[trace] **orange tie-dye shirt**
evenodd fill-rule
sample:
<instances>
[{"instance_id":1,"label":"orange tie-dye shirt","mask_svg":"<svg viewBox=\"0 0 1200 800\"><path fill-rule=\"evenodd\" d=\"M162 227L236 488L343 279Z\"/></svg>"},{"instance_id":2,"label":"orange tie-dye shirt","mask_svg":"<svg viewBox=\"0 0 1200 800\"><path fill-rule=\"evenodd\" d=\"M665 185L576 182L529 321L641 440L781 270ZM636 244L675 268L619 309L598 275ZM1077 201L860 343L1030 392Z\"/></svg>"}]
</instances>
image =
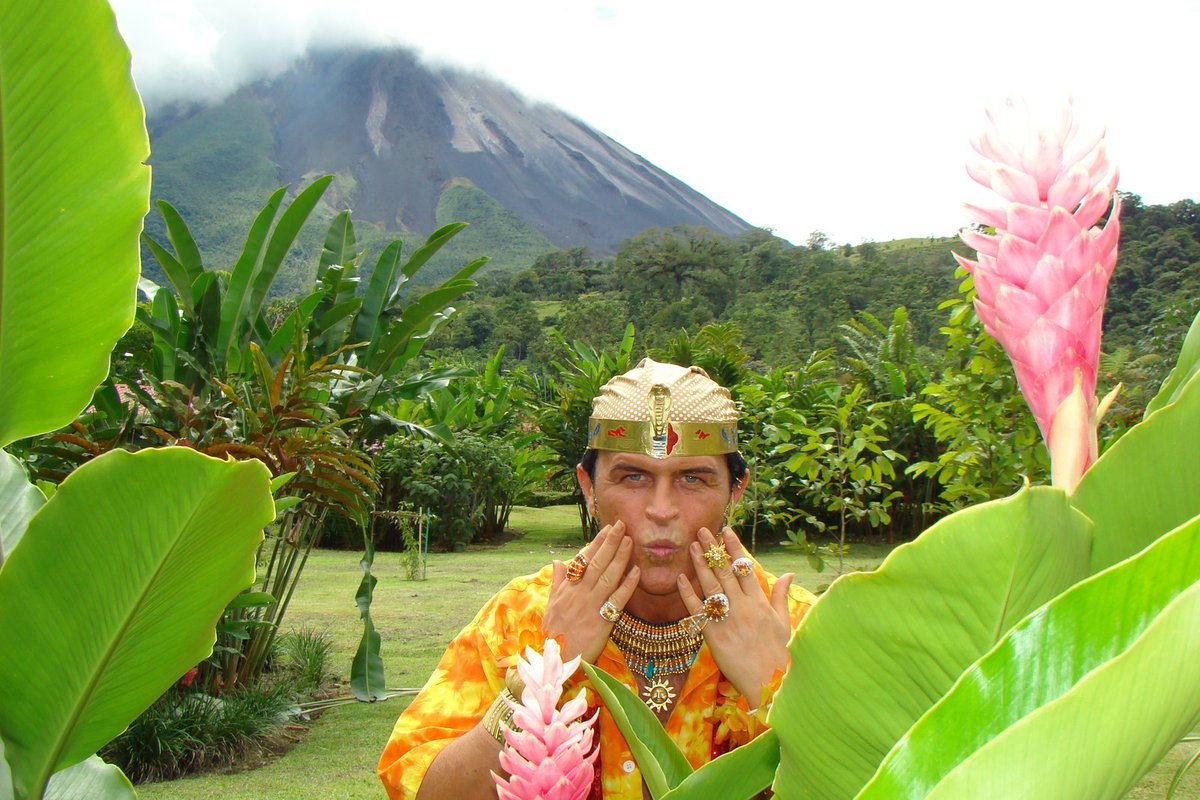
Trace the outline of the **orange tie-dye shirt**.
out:
<instances>
[{"instance_id":1,"label":"orange tie-dye shirt","mask_svg":"<svg viewBox=\"0 0 1200 800\"><path fill-rule=\"evenodd\" d=\"M495 595L451 643L425 686L399 718L378 764L378 773L392 799L415 799L419 785L433 760L447 745L479 723L503 686L505 672L528 645L541 652L543 639L541 623L551 587L552 567L548 565L536 574L515 579ZM706 644L699 651L665 729L695 769L714 756L755 737L763 728L761 716L747 713L751 705L722 676ZM598 764L604 800L642 800L641 777L629 747L611 716L601 704L598 725L600 752ZM620 651L610 640L595 663L637 693L635 681ZM794 628L816 599L810 592L795 586L790 589L789 607ZM588 699L594 707L600 700L580 670L570 684L586 686ZM756 566L759 582L768 593L776 580Z\"/></svg>"}]
</instances>

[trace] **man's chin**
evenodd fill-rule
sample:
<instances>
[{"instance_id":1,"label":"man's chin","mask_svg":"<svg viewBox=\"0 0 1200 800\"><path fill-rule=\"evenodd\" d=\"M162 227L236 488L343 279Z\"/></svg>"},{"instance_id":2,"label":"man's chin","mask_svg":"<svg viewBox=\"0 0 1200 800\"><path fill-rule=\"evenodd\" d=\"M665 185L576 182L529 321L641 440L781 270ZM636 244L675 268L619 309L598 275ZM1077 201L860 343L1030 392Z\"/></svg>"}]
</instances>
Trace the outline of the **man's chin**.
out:
<instances>
[{"instance_id":1,"label":"man's chin","mask_svg":"<svg viewBox=\"0 0 1200 800\"><path fill-rule=\"evenodd\" d=\"M657 596L668 596L673 595L678 596L678 591L677 577L682 571L677 565L664 565L646 564L641 567L641 575L638 588L645 593Z\"/></svg>"}]
</instances>

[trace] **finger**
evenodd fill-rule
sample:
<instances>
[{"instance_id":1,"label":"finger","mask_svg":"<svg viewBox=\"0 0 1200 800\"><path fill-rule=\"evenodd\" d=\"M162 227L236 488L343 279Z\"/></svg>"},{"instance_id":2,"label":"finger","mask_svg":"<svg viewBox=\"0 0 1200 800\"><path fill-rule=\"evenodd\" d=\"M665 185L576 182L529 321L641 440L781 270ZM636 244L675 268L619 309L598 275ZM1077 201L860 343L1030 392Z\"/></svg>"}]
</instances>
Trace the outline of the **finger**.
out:
<instances>
[{"instance_id":1,"label":"finger","mask_svg":"<svg viewBox=\"0 0 1200 800\"><path fill-rule=\"evenodd\" d=\"M552 561L553 568L552 577L552 591L562 584L566 579L566 565L563 561L557 560Z\"/></svg>"},{"instance_id":2,"label":"finger","mask_svg":"<svg viewBox=\"0 0 1200 800\"><path fill-rule=\"evenodd\" d=\"M634 566L625 577L613 594L609 597L609 601L620 610L623 610L637 588L640 578L640 571L638 567Z\"/></svg>"},{"instance_id":3,"label":"finger","mask_svg":"<svg viewBox=\"0 0 1200 800\"><path fill-rule=\"evenodd\" d=\"M591 572L591 585L595 584L597 577L605 571L617 552L618 548L625 536L625 526L623 522L618 520L603 531L601 536L594 540L595 548L591 554L585 553L589 559L589 568L585 575L585 581Z\"/></svg>"},{"instance_id":4,"label":"finger","mask_svg":"<svg viewBox=\"0 0 1200 800\"><path fill-rule=\"evenodd\" d=\"M590 586L600 592L602 596L607 596L619 585L625 576L625 570L631 556L633 545L631 538L623 538L618 545L614 556L603 569L597 567L592 579Z\"/></svg>"},{"instance_id":5,"label":"finger","mask_svg":"<svg viewBox=\"0 0 1200 800\"><path fill-rule=\"evenodd\" d=\"M727 593L741 593L744 588L738 581L732 570L731 561L729 551L724 549L724 566L720 565L709 568L718 581L721 588L719 590ZM698 533L698 538L701 545L706 551L714 547L719 549L724 548L724 543L718 539L706 528L702 527ZM706 554L703 559L706 566L709 564Z\"/></svg>"},{"instance_id":6,"label":"finger","mask_svg":"<svg viewBox=\"0 0 1200 800\"><path fill-rule=\"evenodd\" d=\"M690 553L701 590L708 596L723 591L723 587L711 568L708 567L703 554L700 542L693 542L690 547Z\"/></svg>"},{"instance_id":7,"label":"finger","mask_svg":"<svg viewBox=\"0 0 1200 800\"><path fill-rule=\"evenodd\" d=\"M677 582L678 590L685 607L692 616L703 612L703 602L701 598L697 596L689 580L681 574L677 576Z\"/></svg>"},{"instance_id":8,"label":"finger","mask_svg":"<svg viewBox=\"0 0 1200 800\"><path fill-rule=\"evenodd\" d=\"M734 531L727 526L724 530L724 540L731 559L731 571L732 569L732 561L742 558L753 559ZM753 570L742 577L733 572L743 592L748 594L753 592L756 588L761 590L757 575Z\"/></svg>"},{"instance_id":9,"label":"finger","mask_svg":"<svg viewBox=\"0 0 1200 800\"><path fill-rule=\"evenodd\" d=\"M788 593L794 577L794 573L787 573L777 579L772 591L771 598L771 606L780 617L786 621L790 620L790 615L788 597Z\"/></svg>"}]
</instances>

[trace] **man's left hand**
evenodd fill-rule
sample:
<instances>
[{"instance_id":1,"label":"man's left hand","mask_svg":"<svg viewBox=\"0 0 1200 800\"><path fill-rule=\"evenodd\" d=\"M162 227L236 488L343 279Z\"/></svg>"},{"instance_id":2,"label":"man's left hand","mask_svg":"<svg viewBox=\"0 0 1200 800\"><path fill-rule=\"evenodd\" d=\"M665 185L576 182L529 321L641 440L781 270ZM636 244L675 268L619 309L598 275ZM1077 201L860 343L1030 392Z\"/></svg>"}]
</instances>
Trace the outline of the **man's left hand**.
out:
<instances>
[{"instance_id":1,"label":"man's left hand","mask_svg":"<svg viewBox=\"0 0 1200 800\"><path fill-rule=\"evenodd\" d=\"M769 597L761 586L754 570L741 577L735 575L732 562L736 559L750 556L731 528L725 527L723 536L728 558L724 565L709 567L703 553L717 544L717 540L707 528L700 529L697 543L691 545L691 555L699 585L705 598L723 592L729 600L728 614L724 619L707 623L702 633L722 673L747 700L753 709L759 705L762 689L768 685L777 670L786 668L789 656L787 648L791 635L788 593L794 574L788 573L778 578ZM685 576L678 577L679 592L687 609L693 614L703 613L706 605Z\"/></svg>"}]
</instances>

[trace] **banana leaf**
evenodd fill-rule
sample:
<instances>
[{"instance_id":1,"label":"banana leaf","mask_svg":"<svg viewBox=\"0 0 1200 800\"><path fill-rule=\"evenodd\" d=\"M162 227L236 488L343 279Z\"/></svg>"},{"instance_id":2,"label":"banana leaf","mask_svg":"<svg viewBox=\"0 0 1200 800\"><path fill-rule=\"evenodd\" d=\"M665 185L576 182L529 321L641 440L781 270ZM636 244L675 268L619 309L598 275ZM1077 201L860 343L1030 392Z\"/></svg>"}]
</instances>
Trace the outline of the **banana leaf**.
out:
<instances>
[{"instance_id":1,"label":"banana leaf","mask_svg":"<svg viewBox=\"0 0 1200 800\"><path fill-rule=\"evenodd\" d=\"M1069 506L1065 492L1047 487L1021 489L1015 496L966 509L938 522L914 542L896 549L875 573L847 575L837 580L809 613L790 643L792 664L767 718L780 739L780 764L774 787L779 798L851 798L866 784L897 740L950 689L962 672L996 644L1021 619L1087 575L1090 521Z\"/></svg>"},{"instance_id":2,"label":"banana leaf","mask_svg":"<svg viewBox=\"0 0 1200 800\"><path fill-rule=\"evenodd\" d=\"M0 681L4 688L0 725L18 797L39 797L51 774L94 754L186 671L209 655L215 639L214 628L228 602L253 580L256 549L262 540L262 529L273 517L267 469L257 462L224 462L181 447L130 453L116 449L74 471L29 522L23 540L0 569Z\"/></svg>"},{"instance_id":3,"label":"banana leaf","mask_svg":"<svg viewBox=\"0 0 1200 800\"><path fill-rule=\"evenodd\" d=\"M6 452L0 449L0 566L11 552L23 535L29 519L42 505L45 499L41 492L29 482L24 469L16 459Z\"/></svg>"},{"instance_id":4,"label":"banana leaf","mask_svg":"<svg viewBox=\"0 0 1200 800\"><path fill-rule=\"evenodd\" d=\"M373 341L379 334L381 315L390 294L395 290L396 278L399 273L402 244L398 239L388 244L381 253L372 272L360 309L355 318L350 340L358 342Z\"/></svg>"},{"instance_id":5,"label":"banana leaf","mask_svg":"<svg viewBox=\"0 0 1200 800\"><path fill-rule=\"evenodd\" d=\"M640 769L642 777L655 800L660 800L693 772L684 755L669 737L658 720L642 701L616 678L586 662L581 662L582 668L621 730Z\"/></svg>"},{"instance_id":6,"label":"banana leaf","mask_svg":"<svg viewBox=\"0 0 1200 800\"><path fill-rule=\"evenodd\" d=\"M1163 534L1194 516L1200 506L1200 378L1194 377L1179 388L1175 401L1165 405L1129 431L1106 451L1086 472L1071 498L1072 505L1094 521L1094 541L1090 571L1097 572L1144 549Z\"/></svg>"},{"instance_id":7,"label":"banana leaf","mask_svg":"<svg viewBox=\"0 0 1200 800\"><path fill-rule=\"evenodd\" d=\"M11 800L15 795L15 790L12 781L12 775L5 756L5 746L2 738L0 738L0 800Z\"/></svg>"},{"instance_id":8,"label":"banana leaf","mask_svg":"<svg viewBox=\"0 0 1200 800\"><path fill-rule=\"evenodd\" d=\"M1118 800L1200 720L1200 575L1200 519L1198 515L1141 553L1081 583L1021 622L996 648L965 673L952 690L915 725L895 747L859 798L866 800L1051 797L1060 800Z\"/></svg>"},{"instance_id":9,"label":"banana leaf","mask_svg":"<svg viewBox=\"0 0 1200 800\"><path fill-rule=\"evenodd\" d=\"M372 702L386 698L384 666L381 656L381 637L374 625L370 614L373 592L378 580L371 572L374 556L374 546L369 534L364 527L363 532L365 553L359 564L364 574L355 598L364 627L364 631L352 663L351 674L351 691L359 701Z\"/></svg>"},{"instance_id":10,"label":"banana leaf","mask_svg":"<svg viewBox=\"0 0 1200 800\"><path fill-rule=\"evenodd\" d=\"M118 767L105 762L98 756L93 755L85 760L53 774L42 800L78 800L83 797L92 800L136 800L136 794L129 780Z\"/></svg>"},{"instance_id":11,"label":"banana leaf","mask_svg":"<svg viewBox=\"0 0 1200 800\"><path fill-rule=\"evenodd\" d=\"M771 784L779 759L778 737L773 730L768 729L751 741L720 756L689 775L664 796L661 800L709 800L716 797L725 800L740 800L752 798Z\"/></svg>"},{"instance_id":12,"label":"banana leaf","mask_svg":"<svg viewBox=\"0 0 1200 800\"><path fill-rule=\"evenodd\" d=\"M130 76L130 55L116 30L113 13L106 4L81 0L48 3L2 0L0 4L0 73L4 78L0 207L0 445L66 425L87 406L95 388L107 374L111 349L133 322L139 263L138 233L149 204L149 146L142 108ZM78 279L97 264L104 264L104 281Z\"/></svg>"},{"instance_id":13,"label":"banana leaf","mask_svg":"<svg viewBox=\"0 0 1200 800\"><path fill-rule=\"evenodd\" d=\"M1198 313L1192 324L1186 337L1176 365L1145 410L1144 417L1148 417L1157 410L1175 401L1183 387L1200 373L1200 313Z\"/></svg>"}]
</instances>

